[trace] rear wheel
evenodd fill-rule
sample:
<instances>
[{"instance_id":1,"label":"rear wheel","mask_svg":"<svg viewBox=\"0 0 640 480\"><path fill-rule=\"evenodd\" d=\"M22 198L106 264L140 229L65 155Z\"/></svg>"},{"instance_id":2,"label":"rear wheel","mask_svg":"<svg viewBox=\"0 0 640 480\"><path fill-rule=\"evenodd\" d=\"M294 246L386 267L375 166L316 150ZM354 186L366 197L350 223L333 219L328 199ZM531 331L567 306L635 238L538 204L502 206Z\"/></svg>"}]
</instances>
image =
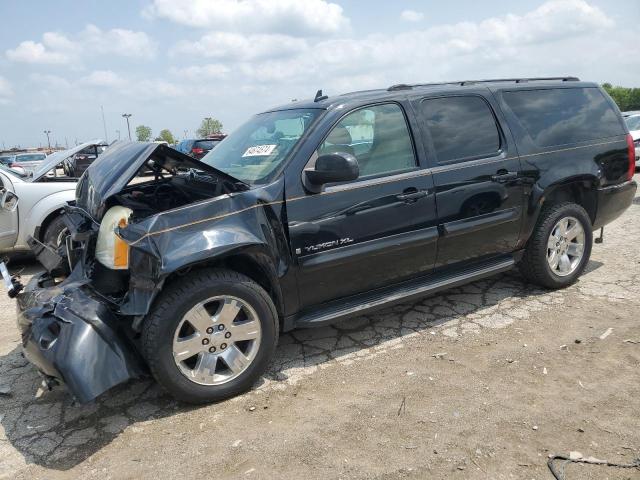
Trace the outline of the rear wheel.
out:
<instances>
[{"instance_id":1,"label":"rear wheel","mask_svg":"<svg viewBox=\"0 0 640 480\"><path fill-rule=\"evenodd\" d=\"M525 277L532 282L548 288L560 288L573 284L582 273L590 257L593 237L591 222L587 213L581 206L573 203L563 203L546 208L542 211L537 224L526 248L520 267Z\"/></svg>"},{"instance_id":2,"label":"rear wheel","mask_svg":"<svg viewBox=\"0 0 640 480\"><path fill-rule=\"evenodd\" d=\"M217 401L233 396L250 388L264 372L275 349L278 336L278 319L274 305L267 293L261 287L246 276L227 270L202 270L167 287L145 322L142 334L142 346L145 357L156 380L175 397L182 401L199 404Z\"/></svg>"}]
</instances>

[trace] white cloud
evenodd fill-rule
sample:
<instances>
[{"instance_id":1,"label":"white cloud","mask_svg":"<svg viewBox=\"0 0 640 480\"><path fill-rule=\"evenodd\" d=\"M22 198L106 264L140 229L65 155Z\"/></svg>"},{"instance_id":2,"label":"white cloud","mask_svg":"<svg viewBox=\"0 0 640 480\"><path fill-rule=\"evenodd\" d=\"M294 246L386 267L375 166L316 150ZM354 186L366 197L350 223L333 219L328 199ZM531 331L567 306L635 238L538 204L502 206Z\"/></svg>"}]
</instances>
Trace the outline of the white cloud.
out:
<instances>
[{"instance_id":1,"label":"white cloud","mask_svg":"<svg viewBox=\"0 0 640 480\"><path fill-rule=\"evenodd\" d=\"M44 32L41 43L29 40L21 42L16 48L6 50L6 55L9 60L16 62L39 64L71 64L80 60L83 55L115 55L127 57L149 58L154 56L157 48L155 42L148 37L146 33L122 29L113 29L104 31L89 23L82 31L71 37L58 32Z\"/></svg>"},{"instance_id":2,"label":"white cloud","mask_svg":"<svg viewBox=\"0 0 640 480\"><path fill-rule=\"evenodd\" d=\"M143 14L148 17L164 18L179 24L195 27L213 28L217 30L272 33L283 33L299 36L308 36L339 33L349 27L349 20L344 16L342 6L322 0L154 0L152 4L144 9Z\"/></svg>"},{"instance_id":3,"label":"white cloud","mask_svg":"<svg viewBox=\"0 0 640 480\"><path fill-rule=\"evenodd\" d=\"M100 54L113 54L126 57L145 58L152 58L156 53L157 47L155 43L146 33L117 28L112 29L107 31L103 31L94 25L88 24L79 36L79 40L85 47L88 52Z\"/></svg>"},{"instance_id":4,"label":"white cloud","mask_svg":"<svg viewBox=\"0 0 640 480\"><path fill-rule=\"evenodd\" d=\"M424 13L415 11L413 10L403 10L400 15L402 20L404 20L410 22L419 22L423 20L424 18Z\"/></svg>"},{"instance_id":5,"label":"white cloud","mask_svg":"<svg viewBox=\"0 0 640 480\"><path fill-rule=\"evenodd\" d=\"M551 0L523 15L510 14L477 22L461 22L391 35L371 34L357 38L335 38L316 41L271 35L242 36L234 34L209 33L196 42L183 42L174 48L174 52L216 58L227 63L237 76L247 82L291 82L306 86L349 85L349 78L353 80L350 90L370 87L375 80L380 87L390 83L429 81L485 76L544 75L572 73L584 70L584 59L577 61L582 56L593 57L595 51L586 45L601 43L615 23L603 11L582 0ZM582 48L573 43L584 43Z\"/></svg>"},{"instance_id":6,"label":"white cloud","mask_svg":"<svg viewBox=\"0 0 640 480\"><path fill-rule=\"evenodd\" d=\"M213 32L205 35L195 42L181 41L170 51L171 55L189 55L199 57L238 60L246 60L283 57L287 57L305 51L310 47L306 40L285 35L271 34L240 35L235 33L219 32Z\"/></svg>"},{"instance_id":7,"label":"white cloud","mask_svg":"<svg viewBox=\"0 0 640 480\"><path fill-rule=\"evenodd\" d=\"M226 77L230 71L229 67L223 64L215 63L216 64L197 65L181 68L171 67L170 72L172 75L189 80L208 79L218 79Z\"/></svg>"},{"instance_id":8,"label":"white cloud","mask_svg":"<svg viewBox=\"0 0 640 480\"><path fill-rule=\"evenodd\" d=\"M125 80L111 70L98 70L80 79L80 84L96 87L102 87L115 88L125 86Z\"/></svg>"}]
</instances>

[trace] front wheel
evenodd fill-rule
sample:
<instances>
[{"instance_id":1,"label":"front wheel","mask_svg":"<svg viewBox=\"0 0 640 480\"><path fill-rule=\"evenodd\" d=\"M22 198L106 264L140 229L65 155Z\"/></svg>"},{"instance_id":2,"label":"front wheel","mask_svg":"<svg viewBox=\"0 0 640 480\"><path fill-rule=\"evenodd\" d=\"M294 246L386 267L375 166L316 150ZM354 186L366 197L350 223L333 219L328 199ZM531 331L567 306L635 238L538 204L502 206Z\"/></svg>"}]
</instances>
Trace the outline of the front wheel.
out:
<instances>
[{"instance_id":1,"label":"front wheel","mask_svg":"<svg viewBox=\"0 0 640 480\"><path fill-rule=\"evenodd\" d=\"M141 341L144 355L156 380L177 399L189 403L199 404L217 401L236 395L250 388L265 371L276 347L279 323L275 307L269 295L256 283L244 275L228 270L202 270L168 286L163 292L144 324Z\"/></svg>"},{"instance_id":2,"label":"front wheel","mask_svg":"<svg viewBox=\"0 0 640 480\"><path fill-rule=\"evenodd\" d=\"M43 243L52 247L56 250L66 243L66 237L70 235L69 231L64 222L62 214L54 218L46 227L42 235Z\"/></svg>"},{"instance_id":3,"label":"front wheel","mask_svg":"<svg viewBox=\"0 0 640 480\"><path fill-rule=\"evenodd\" d=\"M520 267L523 274L530 281L545 287L555 289L564 287L574 283L582 273L590 257L593 238L591 221L586 211L579 205L568 202L545 208L541 213L537 224L527 245Z\"/></svg>"}]
</instances>

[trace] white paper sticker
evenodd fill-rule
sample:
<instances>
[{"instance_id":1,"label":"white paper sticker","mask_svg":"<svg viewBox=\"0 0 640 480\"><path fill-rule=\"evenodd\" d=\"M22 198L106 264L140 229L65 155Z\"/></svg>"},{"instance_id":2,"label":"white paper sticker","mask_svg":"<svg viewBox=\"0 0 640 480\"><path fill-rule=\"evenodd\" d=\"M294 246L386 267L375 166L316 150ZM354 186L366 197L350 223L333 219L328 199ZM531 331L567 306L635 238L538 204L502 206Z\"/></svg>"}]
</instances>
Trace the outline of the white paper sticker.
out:
<instances>
[{"instance_id":1,"label":"white paper sticker","mask_svg":"<svg viewBox=\"0 0 640 480\"><path fill-rule=\"evenodd\" d=\"M250 147L244 152L243 157L256 156L266 156L271 155L277 146L278 145L259 145Z\"/></svg>"}]
</instances>

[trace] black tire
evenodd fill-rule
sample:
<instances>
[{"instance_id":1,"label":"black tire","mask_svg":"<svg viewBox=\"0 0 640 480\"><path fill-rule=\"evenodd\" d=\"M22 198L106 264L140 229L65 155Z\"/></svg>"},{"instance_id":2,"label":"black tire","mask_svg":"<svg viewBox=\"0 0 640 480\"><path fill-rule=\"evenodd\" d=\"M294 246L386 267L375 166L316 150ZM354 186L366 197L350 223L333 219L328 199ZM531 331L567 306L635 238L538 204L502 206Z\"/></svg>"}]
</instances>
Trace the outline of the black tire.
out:
<instances>
[{"instance_id":1,"label":"black tire","mask_svg":"<svg viewBox=\"0 0 640 480\"><path fill-rule=\"evenodd\" d=\"M60 238L61 235L67 228L63 220L62 214L54 218L46 227L42 235L42 239L43 243L50 246L55 249L57 249L62 245L64 245L64 238Z\"/></svg>"},{"instance_id":2,"label":"black tire","mask_svg":"<svg viewBox=\"0 0 640 480\"><path fill-rule=\"evenodd\" d=\"M272 300L264 289L251 279L234 271L218 269L206 269L197 271L174 282L163 290L144 323L141 338L142 351L152 374L159 384L178 400L188 403L201 404L219 401L236 395L250 389L265 371L275 350L279 334L279 324L277 312ZM197 303L217 295L228 295L236 297L250 304L257 314L262 330L257 354L251 364L237 377L223 384L217 385L202 385L191 381L180 371L173 358L173 340L175 332L185 314Z\"/></svg>"},{"instance_id":3,"label":"black tire","mask_svg":"<svg viewBox=\"0 0 640 480\"><path fill-rule=\"evenodd\" d=\"M580 205L570 202L566 202L543 208L537 223L526 247L525 252L520 264L520 270L528 281L550 289L558 289L573 284L582 273L589 260L592 247L593 238L592 225L588 214ZM574 217L580 222L585 234L585 242L583 255L578 266L571 274L564 276L556 275L551 269L547 260L547 243L552 229L563 217Z\"/></svg>"}]
</instances>

